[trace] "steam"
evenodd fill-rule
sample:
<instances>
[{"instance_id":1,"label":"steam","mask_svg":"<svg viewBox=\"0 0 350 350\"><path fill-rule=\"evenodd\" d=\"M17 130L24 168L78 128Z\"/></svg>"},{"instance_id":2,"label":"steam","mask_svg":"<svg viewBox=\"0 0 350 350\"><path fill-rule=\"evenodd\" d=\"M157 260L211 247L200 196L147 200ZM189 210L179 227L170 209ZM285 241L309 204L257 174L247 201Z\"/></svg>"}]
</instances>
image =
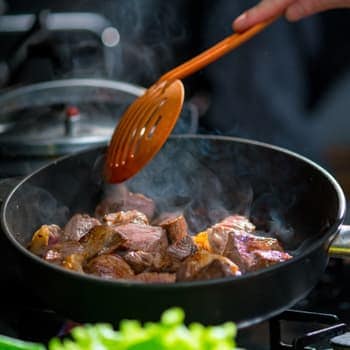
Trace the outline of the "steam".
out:
<instances>
[{"instance_id":1,"label":"steam","mask_svg":"<svg viewBox=\"0 0 350 350\"><path fill-rule=\"evenodd\" d=\"M188 223L191 234L197 233L218 222L229 215L236 214L248 216L257 227L259 233L275 237L283 243L289 244L294 238L294 229L288 225L286 215L288 211L295 203L295 195L288 193L283 194L272 184L277 182L270 176L265 163L251 161L243 154L231 154L229 146L224 153L223 148L219 146L220 152L210 143L198 141L192 145L186 144L176 148L176 142L170 142L144 170L125 184L116 186L109 186L108 192L113 191L117 196L125 194L125 186L131 191L141 193L151 198L156 202L159 216L163 213L175 213L184 215ZM276 187L288 180L287 177L281 177ZM195 144L201 149L196 149Z\"/></svg>"},{"instance_id":2,"label":"steam","mask_svg":"<svg viewBox=\"0 0 350 350\"><path fill-rule=\"evenodd\" d=\"M159 78L161 74L175 65L178 48L183 47L188 36L188 30L185 24L185 13L188 9L188 5L175 2L168 2L157 0L128 0L126 1L96 3L93 8L86 8L86 4L82 2L72 5L72 10L82 11L82 9L100 14L108 27L118 32L118 43L111 47L103 46L103 37L98 44L101 48L96 45L96 40L87 35L61 35L60 39L63 44L67 44L73 48L72 54L69 58L69 67L65 66L63 71L56 73L58 78L83 77L100 77L147 86Z\"/></svg>"}]
</instances>

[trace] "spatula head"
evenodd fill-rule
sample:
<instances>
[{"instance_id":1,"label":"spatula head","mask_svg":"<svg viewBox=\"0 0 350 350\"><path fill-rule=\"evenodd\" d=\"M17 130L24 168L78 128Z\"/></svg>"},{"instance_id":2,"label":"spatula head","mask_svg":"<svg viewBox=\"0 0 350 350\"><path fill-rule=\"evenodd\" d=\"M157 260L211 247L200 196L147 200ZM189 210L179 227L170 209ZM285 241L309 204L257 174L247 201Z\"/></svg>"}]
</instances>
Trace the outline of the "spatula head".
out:
<instances>
[{"instance_id":1,"label":"spatula head","mask_svg":"<svg viewBox=\"0 0 350 350\"><path fill-rule=\"evenodd\" d=\"M181 80L177 80L170 82L159 82L155 84L131 104L122 117L115 130L108 148L105 166L105 177L108 182L113 183L123 182L131 177L143 168L157 153L161 148L169 136L174 127L182 109L184 97L184 88Z\"/></svg>"}]
</instances>

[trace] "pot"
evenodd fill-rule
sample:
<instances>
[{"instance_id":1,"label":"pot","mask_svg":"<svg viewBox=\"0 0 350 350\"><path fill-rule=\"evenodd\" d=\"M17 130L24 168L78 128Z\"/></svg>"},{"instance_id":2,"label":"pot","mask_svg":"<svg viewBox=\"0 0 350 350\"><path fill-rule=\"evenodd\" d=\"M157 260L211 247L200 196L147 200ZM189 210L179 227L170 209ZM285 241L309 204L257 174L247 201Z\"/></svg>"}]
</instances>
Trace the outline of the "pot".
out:
<instances>
[{"instance_id":1,"label":"pot","mask_svg":"<svg viewBox=\"0 0 350 350\"><path fill-rule=\"evenodd\" d=\"M67 79L37 83L12 89L0 95L0 177L24 176L60 156L80 151L84 149L107 145L118 121L123 112L131 102L146 90L142 87L124 82L101 79L90 79ZM185 105L178 123L173 131L174 134L196 133L198 114L194 105L190 102Z\"/></svg>"},{"instance_id":2,"label":"pot","mask_svg":"<svg viewBox=\"0 0 350 350\"><path fill-rule=\"evenodd\" d=\"M346 207L343 191L335 179L325 170L310 160L287 150L270 145L248 140L228 137L190 135L171 137L153 161L126 184L131 191L140 192L155 199L162 209L169 210L175 204L187 213L194 212L205 205L210 219L215 219L215 212L224 210L249 215L257 221L268 223L270 232L279 232L278 239L294 257L290 260L259 271L247 273L239 277L170 284L145 284L129 281L117 281L107 280L62 269L39 258L25 248L33 233L40 225L50 223L62 225L76 212L92 213L106 191L106 187L101 176L105 148L101 147L70 155L53 162L23 179L10 193L2 207L1 222L4 236L19 258L23 278L38 296L52 309L64 316L79 322L110 322L115 324L124 318L138 319L142 321L157 320L161 312L170 306L180 306L185 310L188 322L199 321L205 324L212 324L233 321L242 328L272 317L291 307L307 295L319 280L325 269L330 255L349 255L348 240L350 229L342 225ZM189 219L189 225L195 230L211 222L204 222L197 224Z\"/></svg>"}]
</instances>

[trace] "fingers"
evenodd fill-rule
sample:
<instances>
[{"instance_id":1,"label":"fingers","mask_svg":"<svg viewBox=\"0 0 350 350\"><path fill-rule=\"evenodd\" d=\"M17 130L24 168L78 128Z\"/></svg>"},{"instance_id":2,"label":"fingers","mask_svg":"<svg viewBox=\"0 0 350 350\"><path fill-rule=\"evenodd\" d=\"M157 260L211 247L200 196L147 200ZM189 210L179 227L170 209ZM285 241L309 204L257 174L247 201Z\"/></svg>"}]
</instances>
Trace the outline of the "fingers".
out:
<instances>
[{"instance_id":1,"label":"fingers","mask_svg":"<svg viewBox=\"0 0 350 350\"><path fill-rule=\"evenodd\" d=\"M296 21L313 14L331 9L340 8L350 7L350 0L307 0L309 1L302 0L298 0L291 4L288 8L285 14L286 18L290 21Z\"/></svg>"},{"instance_id":2,"label":"fingers","mask_svg":"<svg viewBox=\"0 0 350 350\"><path fill-rule=\"evenodd\" d=\"M255 6L246 11L233 22L233 27L234 31L241 32L246 30L256 24L269 19L280 14L284 13L286 17L289 21L296 21L300 19L319 12L331 9L342 8L350 8L350 0L262 0Z\"/></svg>"},{"instance_id":3,"label":"fingers","mask_svg":"<svg viewBox=\"0 0 350 350\"><path fill-rule=\"evenodd\" d=\"M240 32L244 31L254 25L261 22L269 19L283 12L287 9L289 5L297 0L262 0L259 4L246 11L233 22L233 27L234 31Z\"/></svg>"}]
</instances>

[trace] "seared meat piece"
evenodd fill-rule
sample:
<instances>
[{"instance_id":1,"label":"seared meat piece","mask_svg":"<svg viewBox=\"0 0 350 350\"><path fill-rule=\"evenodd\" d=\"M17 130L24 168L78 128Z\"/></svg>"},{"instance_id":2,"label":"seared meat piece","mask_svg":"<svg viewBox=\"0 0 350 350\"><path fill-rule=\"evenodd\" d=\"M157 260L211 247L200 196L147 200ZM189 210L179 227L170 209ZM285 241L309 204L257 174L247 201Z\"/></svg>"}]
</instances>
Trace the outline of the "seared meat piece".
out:
<instances>
[{"instance_id":1,"label":"seared meat piece","mask_svg":"<svg viewBox=\"0 0 350 350\"><path fill-rule=\"evenodd\" d=\"M224 228L238 230L243 231L249 233L253 232L255 230L255 226L249 221L247 217L239 215L230 215L214 226L220 226Z\"/></svg>"},{"instance_id":2,"label":"seared meat piece","mask_svg":"<svg viewBox=\"0 0 350 350\"><path fill-rule=\"evenodd\" d=\"M35 232L29 245L28 244L28 249L35 254L41 256L43 255L47 248L49 246L58 242L61 236L62 232L61 228L58 226L53 224L51 225L43 225Z\"/></svg>"},{"instance_id":3,"label":"seared meat piece","mask_svg":"<svg viewBox=\"0 0 350 350\"><path fill-rule=\"evenodd\" d=\"M65 259L70 256L74 254L80 255L84 255L84 247L79 242L75 241L64 241L55 244L49 247L43 256L44 259L50 262L58 264L62 264Z\"/></svg>"},{"instance_id":4,"label":"seared meat piece","mask_svg":"<svg viewBox=\"0 0 350 350\"><path fill-rule=\"evenodd\" d=\"M65 226L63 232L63 238L66 240L74 240L78 241L91 230L90 229L94 227L102 224L96 218L92 217L87 214L75 214L68 222Z\"/></svg>"},{"instance_id":5,"label":"seared meat piece","mask_svg":"<svg viewBox=\"0 0 350 350\"><path fill-rule=\"evenodd\" d=\"M208 276L205 278L209 278L209 272L213 273L216 277L218 274L216 267L220 265L219 270L227 272L231 270L231 275L234 276L240 275L239 267L227 258L220 255L210 253L206 251L198 251L198 252L186 259L181 265L176 274L177 281L187 281L196 280L198 275L203 268L208 267L200 276ZM214 260L219 260L220 264L209 267L208 265L212 264ZM224 269L222 265L228 267Z\"/></svg>"},{"instance_id":6,"label":"seared meat piece","mask_svg":"<svg viewBox=\"0 0 350 350\"><path fill-rule=\"evenodd\" d=\"M210 247L212 251L218 254L223 254L226 248L229 237L229 232L241 232L246 233L253 232L255 229L255 227L246 217L237 215L231 215L226 218L220 222L216 224L207 230L208 240Z\"/></svg>"},{"instance_id":7,"label":"seared meat piece","mask_svg":"<svg viewBox=\"0 0 350 350\"><path fill-rule=\"evenodd\" d=\"M143 271L154 272L175 272L181 263L180 260L172 258L169 254L157 252L153 253L141 251L132 251L123 255L123 259L129 264L136 273L145 272Z\"/></svg>"},{"instance_id":8,"label":"seared meat piece","mask_svg":"<svg viewBox=\"0 0 350 350\"><path fill-rule=\"evenodd\" d=\"M96 208L95 213L98 218L102 218L106 214L120 211L137 210L145 214L149 221L153 218L155 210L155 204L153 200L147 197L142 194L125 191L121 191L113 196L109 196L102 201Z\"/></svg>"},{"instance_id":9,"label":"seared meat piece","mask_svg":"<svg viewBox=\"0 0 350 350\"><path fill-rule=\"evenodd\" d=\"M183 215L179 215L181 216L171 217L166 219L160 222L158 225L162 227L166 231L169 242L173 243L184 238L187 234L188 236L188 229L186 221Z\"/></svg>"},{"instance_id":10,"label":"seared meat piece","mask_svg":"<svg viewBox=\"0 0 350 350\"><path fill-rule=\"evenodd\" d=\"M84 252L87 259L92 257L98 254L98 255L111 253L125 243L126 239L123 235L118 232L114 227L105 225L100 225L92 228L79 242L84 246Z\"/></svg>"},{"instance_id":11,"label":"seared meat piece","mask_svg":"<svg viewBox=\"0 0 350 350\"><path fill-rule=\"evenodd\" d=\"M288 260L292 258L292 256L288 253L275 250L254 250L256 251L252 251L252 253L254 257L254 262L252 266L251 265L251 270L257 270L268 267L281 262Z\"/></svg>"},{"instance_id":12,"label":"seared meat piece","mask_svg":"<svg viewBox=\"0 0 350 350\"><path fill-rule=\"evenodd\" d=\"M256 250L273 251L278 251L283 252L282 248L276 239L268 237L261 237L241 231L229 230L215 225L214 227L208 230L208 237L211 249L215 253L224 255L237 264L242 272L250 271L255 269L256 259L252 252Z\"/></svg>"},{"instance_id":13,"label":"seared meat piece","mask_svg":"<svg viewBox=\"0 0 350 350\"><path fill-rule=\"evenodd\" d=\"M132 280L149 283L171 283L175 282L176 278L175 274L173 273L167 273L147 272L143 272L133 277Z\"/></svg>"},{"instance_id":14,"label":"seared meat piece","mask_svg":"<svg viewBox=\"0 0 350 350\"><path fill-rule=\"evenodd\" d=\"M130 266L118 255L104 254L96 257L90 260L88 264L86 265L85 270L88 273L105 278L112 279L128 279L135 275Z\"/></svg>"},{"instance_id":15,"label":"seared meat piece","mask_svg":"<svg viewBox=\"0 0 350 350\"><path fill-rule=\"evenodd\" d=\"M164 252L168 245L168 243L165 231L160 227L137 224L130 223L125 225L113 226L113 228L125 241L120 245L119 249L123 250L136 251L153 252L157 252L161 253Z\"/></svg>"},{"instance_id":16,"label":"seared meat piece","mask_svg":"<svg viewBox=\"0 0 350 350\"><path fill-rule=\"evenodd\" d=\"M191 236L187 235L181 239L177 241L168 247L167 252L170 257L181 261L188 257L188 256L192 255L197 251L197 247L193 240Z\"/></svg>"},{"instance_id":17,"label":"seared meat piece","mask_svg":"<svg viewBox=\"0 0 350 350\"><path fill-rule=\"evenodd\" d=\"M263 237L254 235L250 235L248 240L247 241L247 247L248 251L259 250L263 250L265 251L270 250L274 250L278 251L283 252L283 249L278 240L272 237Z\"/></svg>"},{"instance_id":18,"label":"seared meat piece","mask_svg":"<svg viewBox=\"0 0 350 350\"><path fill-rule=\"evenodd\" d=\"M150 252L138 251L132 251L123 255L123 259L131 266L133 270L137 273L143 272L144 270L149 269L153 266L155 258L155 254L149 253Z\"/></svg>"},{"instance_id":19,"label":"seared meat piece","mask_svg":"<svg viewBox=\"0 0 350 350\"><path fill-rule=\"evenodd\" d=\"M146 215L136 210L131 210L127 211L121 211L114 213L110 213L105 215L102 220L108 225L118 225L132 223L148 225L149 223L147 218Z\"/></svg>"},{"instance_id":20,"label":"seared meat piece","mask_svg":"<svg viewBox=\"0 0 350 350\"><path fill-rule=\"evenodd\" d=\"M231 266L221 260L215 259L210 263L199 270L197 274L193 275L193 277L191 280L195 281L196 280L208 280L212 279L238 275L240 274L234 273L233 272Z\"/></svg>"}]
</instances>

